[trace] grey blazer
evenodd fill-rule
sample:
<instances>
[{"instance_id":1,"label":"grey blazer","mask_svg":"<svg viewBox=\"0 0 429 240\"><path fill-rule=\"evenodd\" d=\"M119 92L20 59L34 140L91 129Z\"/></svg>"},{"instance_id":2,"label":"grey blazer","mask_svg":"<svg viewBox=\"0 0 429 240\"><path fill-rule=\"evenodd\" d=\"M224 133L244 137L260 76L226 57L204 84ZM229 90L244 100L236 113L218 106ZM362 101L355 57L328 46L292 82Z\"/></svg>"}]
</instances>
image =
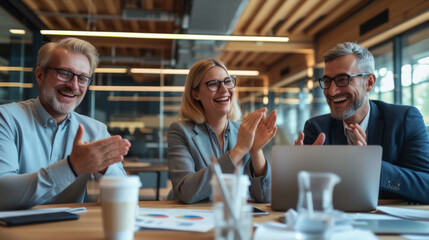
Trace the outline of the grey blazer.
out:
<instances>
[{"instance_id":1,"label":"grey blazer","mask_svg":"<svg viewBox=\"0 0 429 240\"><path fill-rule=\"evenodd\" d=\"M211 173L208 167L211 163L210 157L215 155L212 148L207 128L205 124L199 124L190 121L181 123L175 122L169 127L167 140L168 142L168 160L170 176L172 181L173 188L168 197L174 200L180 200L185 203L194 203L203 200L211 200L212 189L210 183ZM271 168L268 160L265 176L254 177L251 159L248 152L243 158L244 174L248 175L251 183L249 189L250 195L255 201L262 202L271 202ZM236 144L238 131L241 122L235 122L229 121L229 125L230 131L228 137L228 146L227 153L222 156L218 161L223 173L234 173L234 165L228 152L233 149Z\"/></svg>"}]
</instances>

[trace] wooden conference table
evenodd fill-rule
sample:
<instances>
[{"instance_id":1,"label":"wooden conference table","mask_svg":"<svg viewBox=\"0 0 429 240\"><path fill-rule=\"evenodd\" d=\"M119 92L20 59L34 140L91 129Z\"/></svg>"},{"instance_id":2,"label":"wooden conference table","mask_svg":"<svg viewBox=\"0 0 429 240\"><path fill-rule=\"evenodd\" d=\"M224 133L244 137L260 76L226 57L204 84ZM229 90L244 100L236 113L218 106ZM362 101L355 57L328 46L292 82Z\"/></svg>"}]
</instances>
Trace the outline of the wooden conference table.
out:
<instances>
[{"instance_id":1,"label":"wooden conference table","mask_svg":"<svg viewBox=\"0 0 429 240\"><path fill-rule=\"evenodd\" d=\"M30 239L51 240L57 239L92 240L99 240L104 239L104 236L102 224L101 207L99 203L84 203L82 204L69 204L47 205L38 206L35 208L60 207L86 207L88 212L80 213L79 220L66 221L38 224L22 226L8 227L0 227L0 239L5 240ZM214 239L214 230L205 233L178 231L150 231L144 230L135 233L135 239L154 239L158 240L171 239L177 240L194 239L202 240L207 239ZM162 208L211 209L211 203L209 202L186 205L176 201L144 201L139 203L139 207L150 208ZM270 212L270 215L264 216L257 216L253 218L253 223L261 223L269 221L277 221L278 217L283 215L283 212L273 212L269 204L254 204L254 205ZM392 236L385 235L381 236L376 236L380 239L390 239L394 240L403 238L399 236L391 235ZM428 209L429 206L411 206L420 209Z\"/></svg>"}]
</instances>

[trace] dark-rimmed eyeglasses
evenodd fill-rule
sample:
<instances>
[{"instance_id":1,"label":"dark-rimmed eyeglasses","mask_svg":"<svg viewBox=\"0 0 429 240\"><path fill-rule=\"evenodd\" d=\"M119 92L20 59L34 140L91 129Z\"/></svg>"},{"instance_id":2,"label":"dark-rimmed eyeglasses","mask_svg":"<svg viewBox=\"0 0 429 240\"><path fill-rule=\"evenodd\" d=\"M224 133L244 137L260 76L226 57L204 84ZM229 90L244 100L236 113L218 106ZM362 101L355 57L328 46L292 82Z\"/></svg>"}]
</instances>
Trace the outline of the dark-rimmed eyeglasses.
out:
<instances>
[{"instance_id":1,"label":"dark-rimmed eyeglasses","mask_svg":"<svg viewBox=\"0 0 429 240\"><path fill-rule=\"evenodd\" d=\"M345 87L349 85L350 83L350 79L354 77L358 77L362 76L363 77L368 75L371 73L361 73L359 74L350 75L346 74L340 74L334 77L335 78L330 78L326 76L323 77L318 80L321 88L324 89L329 89L331 85L331 82L334 81L337 87Z\"/></svg>"},{"instance_id":2,"label":"dark-rimmed eyeglasses","mask_svg":"<svg viewBox=\"0 0 429 240\"><path fill-rule=\"evenodd\" d=\"M78 85L81 87L86 87L91 84L92 78L87 76L76 74L68 70L60 68L44 67L47 69L56 71L56 75L57 79L64 82L68 82L72 80L75 77L73 76L77 76L78 81Z\"/></svg>"},{"instance_id":3,"label":"dark-rimmed eyeglasses","mask_svg":"<svg viewBox=\"0 0 429 240\"><path fill-rule=\"evenodd\" d=\"M236 83L236 77L234 76L229 76L222 81L216 80L211 80L204 83L207 87L209 91L213 92L217 92L220 88L222 82L227 89L232 89L235 87Z\"/></svg>"}]
</instances>

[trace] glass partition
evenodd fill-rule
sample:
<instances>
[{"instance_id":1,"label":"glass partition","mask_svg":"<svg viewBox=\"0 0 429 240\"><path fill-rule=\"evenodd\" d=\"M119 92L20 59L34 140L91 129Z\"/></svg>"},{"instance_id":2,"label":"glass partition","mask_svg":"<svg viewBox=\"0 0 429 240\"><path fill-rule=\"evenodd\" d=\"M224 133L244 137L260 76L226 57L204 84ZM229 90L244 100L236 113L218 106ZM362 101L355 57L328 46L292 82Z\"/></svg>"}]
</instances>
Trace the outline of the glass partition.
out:
<instances>
[{"instance_id":1,"label":"glass partition","mask_svg":"<svg viewBox=\"0 0 429 240\"><path fill-rule=\"evenodd\" d=\"M33 42L32 44L33 34L26 27L1 7L0 8L0 104L19 101L29 98L33 90L34 85L33 80L33 67L35 64L32 54Z\"/></svg>"},{"instance_id":2,"label":"glass partition","mask_svg":"<svg viewBox=\"0 0 429 240\"><path fill-rule=\"evenodd\" d=\"M416 106L422 114L426 124L429 124L429 100L428 102L429 94L429 39L426 37L429 36L429 27L425 27L402 37L402 72L401 76L402 90L402 100L404 104Z\"/></svg>"},{"instance_id":3,"label":"glass partition","mask_svg":"<svg viewBox=\"0 0 429 240\"><path fill-rule=\"evenodd\" d=\"M375 62L375 69L376 83L373 89L370 93L370 99L377 100L381 100L390 103L394 103L394 90L393 65L393 45L392 41L382 45L371 49L370 50L374 56Z\"/></svg>"}]
</instances>

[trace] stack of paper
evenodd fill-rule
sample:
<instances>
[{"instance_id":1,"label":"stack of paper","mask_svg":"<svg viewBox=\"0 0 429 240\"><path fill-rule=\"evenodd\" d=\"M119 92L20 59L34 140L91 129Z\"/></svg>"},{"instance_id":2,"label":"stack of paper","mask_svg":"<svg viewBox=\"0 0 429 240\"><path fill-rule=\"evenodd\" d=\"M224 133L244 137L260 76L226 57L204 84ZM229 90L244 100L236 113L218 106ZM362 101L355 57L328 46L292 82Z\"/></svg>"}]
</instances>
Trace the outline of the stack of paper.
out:
<instances>
[{"instance_id":1,"label":"stack of paper","mask_svg":"<svg viewBox=\"0 0 429 240\"><path fill-rule=\"evenodd\" d=\"M259 224L254 235L254 240L263 240L267 239L274 240L296 240L296 232L287 227L285 224L273 222L268 222L263 224ZM370 231L350 228L350 229L342 231L337 231L332 234L331 240L341 240L345 239L350 240L363 240L361 239L370 240L377 240L377 237Z\"/></svg>"},{"instance_id":2,"label":"stack of paper","mask_svg":"<svg viewBox=\"0 0 429 240\"><path fill-rule=\"evenodd\" d=\"M429 211L427 210L422 210L405 208L391 207L383 206L376 208L380 211L393 216L410 220L425 221L429 221Z\"/></svg>"}]
</instances>

